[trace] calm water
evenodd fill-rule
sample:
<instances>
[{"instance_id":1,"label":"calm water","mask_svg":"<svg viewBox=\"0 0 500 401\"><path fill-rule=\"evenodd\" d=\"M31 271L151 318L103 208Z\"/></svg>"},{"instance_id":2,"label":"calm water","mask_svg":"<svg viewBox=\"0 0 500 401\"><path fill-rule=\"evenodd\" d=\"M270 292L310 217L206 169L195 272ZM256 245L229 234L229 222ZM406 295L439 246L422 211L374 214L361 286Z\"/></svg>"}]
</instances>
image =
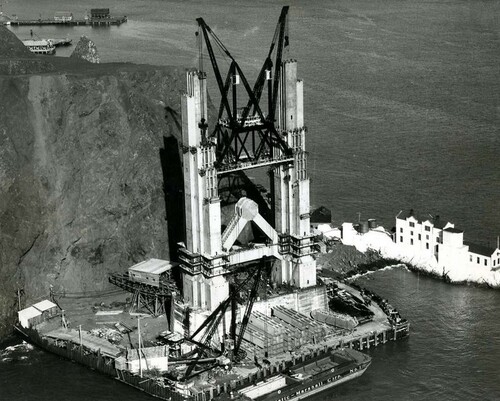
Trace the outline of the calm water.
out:
<instances>
[{"instance_id":1,"label":"calm water","mask_svg":"<svg viewBox=\"0 0 500 401\"><path fill-rule=\"evenodd\" d=\"M359 211L363 218L377 218L390 228L398 211L411 208L444 216L465 230L466 238L492 245L500 231L500 67L500 2L492 1L317 0L313 2L283 1L220 1L108 0L105 5L116 15L127 15L130 21L119 27L32 28L38 37L71 37L75 43L83 33L95 42L103 60L197 67L196 18L202 15L251 77L255 76L265 55L282 5L290 4L290 47L286 56L299 59L299 76L304 79L306 116L313 205L331 207L335 221L355 220ZM394 303L411 320L413 332L409 342L389 345L373 351L374 365L360 380L332 391L331 399L430 399L441 400L500 399L498 363L500 359L499 326L495 311L499 304L499 293L470 287L452 287L398 270L374 274L366 284ZM38 351L29 351L27 359L0 363L0 400L31 400L142 399L140 393ZM103 6L102 2L91 0L82 3L75 0L2 0L4 13L27 17L51 17L55 11L70 11L80 18L90 8ZM29 37L29 28L10 28L21 38ZM72 48L58 50L58 55L70 55Z\"/></svg>"}]
</instances>

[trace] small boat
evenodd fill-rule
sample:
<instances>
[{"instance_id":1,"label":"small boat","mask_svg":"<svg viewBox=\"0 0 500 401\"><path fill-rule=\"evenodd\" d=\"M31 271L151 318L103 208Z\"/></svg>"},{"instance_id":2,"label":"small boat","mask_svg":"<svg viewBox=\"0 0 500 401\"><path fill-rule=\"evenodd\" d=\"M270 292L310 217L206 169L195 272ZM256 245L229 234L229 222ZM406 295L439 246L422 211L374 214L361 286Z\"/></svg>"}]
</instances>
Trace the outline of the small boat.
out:
<instances>
[{"instance_id":1,"label":"small boat","mask_svg":"<svg viewBox=\"0 0 500 401\"><path fill-rule=\"evenodd\" d=\"M68 38L55 38L53 39L46 39L51 41L55 47L64 46L70 46L72 43L72 39Z\"/></svg>"},{"instance_id":2,"label":"small boat","mask_svg":"<svg viewBox=\"0 0 500 401\"><path fill-rule=\"evenodd\" d=\"M26 40L23 40L23 44L33 53L38 54L46 54L51 55L55 54L56 50L54 44L51 40L41 39L30 39Z\"/></svg>"}]
</instances>

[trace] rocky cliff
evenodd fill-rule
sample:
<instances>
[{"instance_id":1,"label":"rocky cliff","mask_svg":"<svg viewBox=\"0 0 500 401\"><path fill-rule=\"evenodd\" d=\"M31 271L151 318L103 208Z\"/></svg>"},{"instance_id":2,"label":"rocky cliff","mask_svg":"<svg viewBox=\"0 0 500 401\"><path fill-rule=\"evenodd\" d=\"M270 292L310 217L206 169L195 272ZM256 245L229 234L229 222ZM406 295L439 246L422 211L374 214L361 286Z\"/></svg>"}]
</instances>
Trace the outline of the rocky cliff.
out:
<instances>
[{"instance_id":1,"label":"rocky cliff","mask_svg":"<svg viewBox=\"0 0 500 401\"><path fill-rule=\"evenodd\" d=\"M95 44L89 39L84 35L82 35L70 57L77 58L90 62L95 63L100 63L100 57L97 51Z\"/></svg>"},{"instance_id":2,"label":"rocky cliff","mask_svg":"<svg viewBox=\"0 0 500 401\"><path fill-rule=\"evenodd\" d=\"M71 292L101 289L107 287L107 272L124 271L131 265L148 257L169 258L164 186L165 171L169 169L169 163L179 168L175 149L165 149L165 143L176 144L180 125L179 99L185 85L184 72L173 68L144 66L128 64L93 64L75 59L31 55L9 31L0 26L0 324L0 338L9 333L17 308L16 290L23 289L25 303L47 293L50 287ZM181 188L170 188L175 194Z\"/></svg>"}]
</instances>

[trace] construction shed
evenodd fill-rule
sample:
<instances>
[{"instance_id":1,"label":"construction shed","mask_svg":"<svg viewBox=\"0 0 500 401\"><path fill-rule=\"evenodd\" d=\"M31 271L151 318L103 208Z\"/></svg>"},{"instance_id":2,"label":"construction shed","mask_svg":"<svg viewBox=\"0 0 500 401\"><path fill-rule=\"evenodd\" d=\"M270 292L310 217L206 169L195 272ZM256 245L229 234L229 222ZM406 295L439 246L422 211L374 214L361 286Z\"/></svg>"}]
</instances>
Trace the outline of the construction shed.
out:
<instances>
[{"instance_id":1,"label":"construction shed","mask_svg":"<svg viewBox=\"0 0 500 401\"><path fill-rule=\"evenodd\" d=\"M130 280L157 287L159 287L162 279L168 275L172 267L172 265L170 261L163 260L159 259L150 259L139 263L129 268L129 276Z\"/></svg>"},{"instance_id":2,"label":"construction shed","mask_svg":"<svg viewBox=\"0 0 500 401\"><path fill-rule=\"evenodd\" d=\"M90 12L92 20L93 19L109 19L110 17L110 13L109 8L94 8L93 10L92 8Z\"/></svg>"},{"instance_id":3,"label":"construction shed","mask_svg":"<svg viewBox=\"0 0 500 401\"><path fill-rule=\"evenodd\" d=\"M43 318L42 317L42 312L32 306L29 307L22 310L18 311L18 319L22 327L26 328L30 328L31 326L35 326L41 323Z\"/></svg>"}]
</instances>

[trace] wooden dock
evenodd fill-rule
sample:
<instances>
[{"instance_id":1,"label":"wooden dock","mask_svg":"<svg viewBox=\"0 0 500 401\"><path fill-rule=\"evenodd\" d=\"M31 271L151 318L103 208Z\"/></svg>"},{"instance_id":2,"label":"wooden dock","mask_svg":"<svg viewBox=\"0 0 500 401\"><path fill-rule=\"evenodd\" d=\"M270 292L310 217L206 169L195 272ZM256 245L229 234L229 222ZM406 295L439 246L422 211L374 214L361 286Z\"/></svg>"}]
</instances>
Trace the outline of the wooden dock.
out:
<instances>
[{"instance_id":1,"label":"wooden dock","mask_svg":"<svg viewBox=\"0 0 500 401\"><path fill-rule=\"evenodd\" d=\"M26 19L28 20L14 19L9 21L11 26L40 26L47 25L70 26L101 26L120 25L128 20L126 16L120 17L115 17L99 19L74 19L67 21L63 21L51 19Z\"/></svg>"}]
</instances>

